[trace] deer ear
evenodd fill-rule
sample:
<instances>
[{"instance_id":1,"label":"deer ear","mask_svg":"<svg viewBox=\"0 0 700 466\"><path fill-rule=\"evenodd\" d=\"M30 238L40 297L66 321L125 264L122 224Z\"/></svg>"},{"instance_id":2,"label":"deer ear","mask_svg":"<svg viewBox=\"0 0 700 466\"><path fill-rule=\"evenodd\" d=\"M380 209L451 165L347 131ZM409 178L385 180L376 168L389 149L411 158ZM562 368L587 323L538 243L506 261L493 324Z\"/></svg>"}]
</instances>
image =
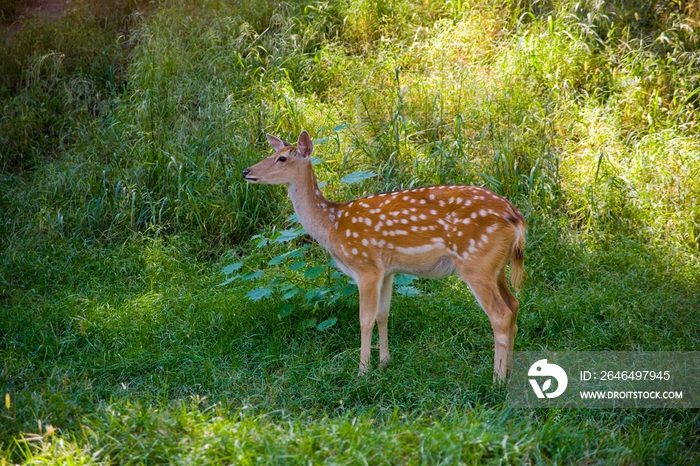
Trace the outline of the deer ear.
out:
<instances>
[{"instance_id":1,"label":"deer ear","mask_svg":"<svg viewBox=\"0 0 700 466\"><path fill-rule=\"evenodd\" d=\"M297 148L303 157L307 157L311 155L313 148L313 143L309 135L306 130L303 130L299 136L297 143Z\"/></svg>"},{"instance_id":2,"label":"deer ear","mask_svg":"<svg viewBox=\"0 0 700 466\"><path fill-rule=\"evenodd\" d=\"M280 151L281 150L285 147L290 145L290 144L270 134L266 134L267 139L276 151Z\"/></svg>"}]
</instances>

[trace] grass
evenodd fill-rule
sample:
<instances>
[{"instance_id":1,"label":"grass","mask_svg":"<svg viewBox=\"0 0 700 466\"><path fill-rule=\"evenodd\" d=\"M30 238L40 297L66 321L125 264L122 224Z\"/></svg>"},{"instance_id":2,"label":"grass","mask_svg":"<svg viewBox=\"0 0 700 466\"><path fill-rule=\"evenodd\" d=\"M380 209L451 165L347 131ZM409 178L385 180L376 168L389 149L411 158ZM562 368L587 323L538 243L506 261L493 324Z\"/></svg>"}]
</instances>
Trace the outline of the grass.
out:
<instances>
[{"instance_id":1,"label":"grass","mask_svg":"<svg viewBox=\"0 0 700 466\"><path fill-rule=\"evenodd\" d=\"M265 131L293 140L303 127L317 139L318 173L330 198L345 199L371 192L438 183L479 183L507 196L525 213L529 228L516 350L700 350L700 295L697 91L700 78L696 55L698 13L691 4L632 2L463 3L441 2L227 2L120 2L113 14L88 1L75 3L68 16L51 23L35 19L2 44L3 63L0 171L0 392L9 394L10 406L0 408L0 454L8 463L117 464L164 463L470 463L694 464L700 455L699 418L696 410L514 410L491 380L492 336L486 317L458 279L416 282L422 294L413 298L395 295L389 327L393 364L357 380L359 327L353 302L307 304L300 295L285 302L278 293L253 304L245 293L274 280L286 267L266 265L273 255L310 242L303 237L275 249L255 247L250 236L286 227L291 208L282 187L244 185L239 172L268 152ZM266 271L261 279L220 287L221 267L242 258ZM380 176L348 186L340 180L355 170L371 170ZM322 331L306 324L337 316L336 325ZM314 245L308 255L323 264L328 258ZM295 311L280 319L279 308L290 301Z\"/></svg>"}]
</instances>

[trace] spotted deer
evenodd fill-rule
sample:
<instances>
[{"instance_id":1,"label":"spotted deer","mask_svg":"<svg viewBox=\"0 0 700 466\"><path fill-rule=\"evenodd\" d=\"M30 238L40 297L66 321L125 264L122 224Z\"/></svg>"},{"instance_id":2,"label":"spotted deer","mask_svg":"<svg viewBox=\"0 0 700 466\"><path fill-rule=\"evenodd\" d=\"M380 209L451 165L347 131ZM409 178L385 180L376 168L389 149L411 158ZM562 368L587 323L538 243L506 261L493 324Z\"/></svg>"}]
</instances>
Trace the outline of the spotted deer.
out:
<instances>
[{"instance_id":1,"label":"spotted deer","mask_svg":"<svg viewBox=\"0 0 700 466\"><path fill-rule=\"evenodd\" d=\"M505 266L511 261L510 282L517 291L523 275L523 253L526 223L522 214L506 199L482 187L470 186L433 186L376 194L348 202L333 202L325 198L319 189L311 162L313 144L308 132L302 131L295 146L269 134L267 138L275 151L273 155L243 171L243 178L250 183L286 185L298 219L307 232L329 252L340 269L355 280L359 288L360 302L361 347L359 371L361 376L369 369L372 338L375 321L378 325L380 365L386 366L390 358L387 327L394 273L404 273L422 277L441 278L456 272L471 290L490 320L495 339L494 378L503 380L512 366L512 350L517 329L516 320L519 304L506 283Z\"/></svg>"}]
</instances>

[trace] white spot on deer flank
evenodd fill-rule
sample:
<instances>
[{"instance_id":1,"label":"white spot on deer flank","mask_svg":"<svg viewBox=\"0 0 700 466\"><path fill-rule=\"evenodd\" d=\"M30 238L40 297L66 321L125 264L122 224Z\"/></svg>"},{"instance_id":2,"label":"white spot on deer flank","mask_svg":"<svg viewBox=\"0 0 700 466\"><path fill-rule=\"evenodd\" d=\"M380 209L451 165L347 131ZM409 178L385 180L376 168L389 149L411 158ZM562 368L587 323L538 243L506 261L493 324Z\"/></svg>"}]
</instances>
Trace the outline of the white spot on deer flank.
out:
<instances>
[{"instance_id":1,"label":"white spot on deer flank","mask_svg":"<svg viewBox=\"0 0 700 466\"><path fill-rule=\"evenodd\" d=\"M403 253L410 254L418 254L431 251L442 246L435 244L426 244L426 245L411 247L397 247L396 250Z\"/></svg>"},{"instance_id":2,"label":"white spot on deer flank","mask_svg":"<svg viewBox=\"0 0 700 466\"><path fill-rule=\"evenodd\" d=\"M350 229L347 229L346 232L346 236L349 237L350 237L352 233Z\"/></svg>"},{"instance_id":3,"label":"white spot on deer flank","mask_svg":"<svg viewBox=\"0 0 700 466\"><path fill-rule=\"evenodd\" d=\"M352 248L351 252L352 252L353 255L357 255L358 253L358 252L357 248Z\"/></svg>"},{"instance_id":4,"label":"white spot on deer flank","mask_svg":"<svg viewBox=\"0 0 700 466\"><path fill-rule=\"evenodd\" d=\"M365 220L365 224L368 226L371 226L372 224L372 222L370 218L366 218Z\"/></svg>"},{"instance_id":5,"label":"white spot on deer flank","mask_svg":"<svg viewBox=\"0 0 700 466\"><path fill-rule=\"evenodd\" d=\"M360 235L356 232L353 232L352 235L354 238L358 238L359 236Z\"/></svg>"},{"instance_id":6,"label":"white spot on deer flank","mask_svg":"<svg viewBox=\"0 0 700 466\"><path fill-rule=\"evenodd\" d=\"M488 236L486 235L482 235L481 238L482 242L484 243L488 243Z\"/></svg>"},{"instance_id":7,"label":"white spot on deer flank","mask_svg":"<svg viewBox=\"0 0 700 466\"><path fill-rule=\"evenodd\" d=\"M369 242L366 238L363 238L362 241L361 240L363 246L368 246Z\"/></svg>"},{"instance_id":8,"label":"white spot on deer flank","mask_svg":"<svg viewBox=\"0 0 700 466\"><path fill-rule=\"evenodd\" d=\"M484 215L485 217L487 213L486 210L482 209L479 211L479 215L483 217Z\"/></svg>"}]
</instances>

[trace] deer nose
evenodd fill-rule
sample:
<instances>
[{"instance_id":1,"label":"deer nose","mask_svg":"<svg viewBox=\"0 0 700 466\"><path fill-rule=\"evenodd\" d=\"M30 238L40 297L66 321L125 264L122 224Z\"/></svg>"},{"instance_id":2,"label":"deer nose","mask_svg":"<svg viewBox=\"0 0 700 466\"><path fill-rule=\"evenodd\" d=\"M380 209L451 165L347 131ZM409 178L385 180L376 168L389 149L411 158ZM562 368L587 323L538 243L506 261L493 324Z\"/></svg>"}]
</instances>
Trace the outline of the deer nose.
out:
<instances>
[{"instance_id":1,"label":"deer nose","mask_svg":"<svg viewBox=\"0 0 700 466\"><path fill-rule=\"evenodd\" d=\"M250 169L246 169L244 170L243 170L242 174L244 178L248 176L250 172Z\"/></svg>"}]
</instances>

